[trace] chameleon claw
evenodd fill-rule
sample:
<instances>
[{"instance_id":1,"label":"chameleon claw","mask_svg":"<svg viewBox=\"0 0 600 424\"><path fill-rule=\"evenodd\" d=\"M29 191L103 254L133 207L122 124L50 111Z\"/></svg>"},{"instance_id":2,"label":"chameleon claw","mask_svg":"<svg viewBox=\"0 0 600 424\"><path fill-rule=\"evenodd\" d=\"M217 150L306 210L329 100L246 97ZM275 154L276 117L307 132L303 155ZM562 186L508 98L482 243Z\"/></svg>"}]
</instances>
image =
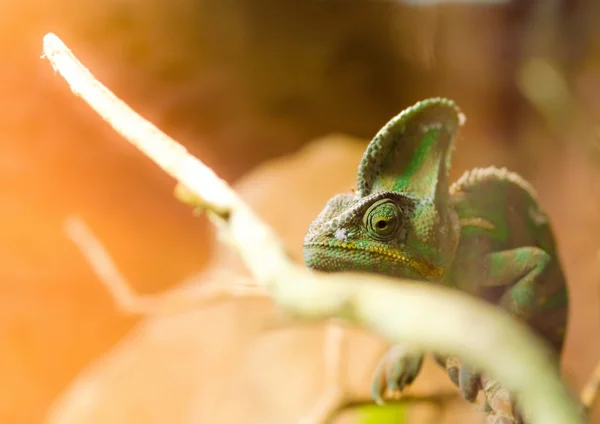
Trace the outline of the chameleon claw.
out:
<instances>
[{"instance_id":1,"label":"chameleon claw","mask_svg":"<svg viewBox=\"0 0 600 424\"><path fill-rule=\"evenodd\" d=\"M506 416L492 412L493 413L489 414L486 420L486 424L515 424L520 423L513 418L515 417L507 416Z\"/></svg>"},{"instance_id":2,"label":"chameleon claw","mask_svg":"<svg viewBox=\"0 0 600 424\"><path fill-rule=\"evenodd\" d=\"M487 424L524 424L524 417L513 395L497 381L482 376L481 380L482 388L485 394L487 403L491 409L487 419Z\"/></svg>"},{"instance_id":3,"label":"chameleon claw","mask_svg":"<svg viewBox=\"0 0 600 424\"><path fill-rule=\"evenodd\" d=\"M376 396L373 396L373 399L376 404L380 406L386 405L385 404L385 402L381 394L377 394Z\"/></svg>"},{"instance_id":4,"label":"chameleon claw","mask_svg":"<svg viewBox=\"0 0 600 424\"><path fill-rule=\"evenodd\" d=\"M538 332L555 348L556 353L561 354L568 314L568 290L556 250L552 229L537 201L534 189L518 175L503 168L479 168L467 172L450 186L448 179L455 136L464 119L455 103L447 99L433 98L417 103L390 120L371 140L358 167L356 192L335 195L329 200L310 226L304 239L304 257L306 266L311 269L331 272L356 271L419 279L456 288L495 304ZM515 408L509 393L500 386L486 385L477 370L463 366L457 358L444 359L439 361L466 400L474 401L482 388L490 404L492 423L518 422L519 408ZM415 379L421 366L423 352L395 346L382 360L377 368L372 387L372 397L381 405L388 389L396 395ZM205 200L183 196L194 205L205 207ZM479 284L462 288L476 274ZM551 294L553 301L551 311L545 294ZM551 314L552 320L546 323L541 313ZM515 233L519 237L504 237L507 231ZM544 239L543 250L539 245Z\"/></svg>"},{"instance_id":5,"label":"chameleon claw","mask_svg":"<svg viewBox=\"0 0 600 424\"><path fill-rule=\"evenodd\" d=\"M376 403L380 404L384 404L383 395L386 391L391 392L389 397L396 398L400 397L402 390L413 382L421 367L423 356L420 352L416 352L409 350L402 346L393 346L378 364L374 374L371 393Z\"/></svg>"},{"instance_id":6,"label":"chameleon claw","mask_svg":"<svg viewBox=\"0 0 600 424\"><path fill-rule=\"evenodd\" d=\"M480 376L478 372L474 369L468 365L463 365L459 371L459 387L462 395L464 399L472 403L476 400L481 387L480 380Z\"/></svg>"},{"instance_id":7,"label":"chameleon claw","mask_svg":"<svg viewBox=\"0 0 600 424\"><path fill-rule=\"evenodd\" d=\"M401 365L400 361L396 361L387 363L386 372L387 387L389 391L395 392L401 390L403 385L401 379L399 382L398 377L399 375L402 376L402 370L400 369Z\"/></svg>"},{"instance_id":8,"label":"chameleon claw","mask_svg":"<svg viewBox=\"0 0 600 424\"><path fill-rule=\"evenodd\" d=\"M462 397L466 400L472 403L475 401L481 388L480 374L475 369L468 365L463 365L458 357L452 356L445 358L440 357L437 359L438 363L445 367L450 378L455 385L459 387Z\"/></svg>"},{"instance_id":9,"label":"chameleon claw","mask_svg":"<svg viewBox=\"0 0 600 424\"><path fill-rule=\"evenodd\" d=\"M383 384L384 368L385 363L382 359L378 364L376 368L372 382L371 391L371 396L374 401L377 405L384 405L385 403L383 396L385 389L385 384Z\"/></svg>"},{"instance_id":10,"label":"chameleon claw","mask_svg":"<svg viewBox=\"0 0 600 424\"><path fill-rule=\"evenodd\" d=\"M461 364L457 357L449 357L446 362L446 366L447 372L452 382L457 386L459 386L459 372Z\"/></svg>"}]
</instances>

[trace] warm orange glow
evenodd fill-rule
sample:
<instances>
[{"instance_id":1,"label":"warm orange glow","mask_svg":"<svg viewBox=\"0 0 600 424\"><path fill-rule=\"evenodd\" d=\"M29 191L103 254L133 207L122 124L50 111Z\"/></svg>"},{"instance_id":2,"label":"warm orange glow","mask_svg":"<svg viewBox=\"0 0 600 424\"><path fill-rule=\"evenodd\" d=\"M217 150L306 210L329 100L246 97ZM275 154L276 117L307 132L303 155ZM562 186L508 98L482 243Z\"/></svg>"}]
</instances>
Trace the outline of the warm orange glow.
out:
<instances>
[{"instance_id":1,"label":"warm orange glow","mask_svg":"<svg viewBox=\"0 0 600 424\"><path fill-rule=\"evenodd\" d=\"M456 151L452 178L475 166L508 165L525 174L535 186L555 228L574 303L565 359L566 380L576 389L582 387L598 358L600 322L597 249L600 230L599 171L591 157L600 147L600 63L596 1L577 2L581 6L549 9L538 17L529 2L512 2L515 8L463 5L413 9L399 2L306 2L306 9L277 1L277 12L249 8L250 2L170 2L55 0L0 0L0 268L0 423L38 424L76 376L94 366L102 381L124 405L133 404L136 391L156 395L147 380L171 378L155 371L161 364L179 361L179 352L202 352L200 344L189 347L194 337L219 334L217 326L237 318L249 322L256 305L204 312L187 327L170 324L178 355L156 354L143 339L134 379L116 377L94 361L114 348L139 319L123 313L64 230L65 216L83 215L138 294L153 296L205 267L215 242L205 219L192 216L189 207L173 200L174 172L187 179L191 163L170 163L169 148L182 151L183 147L157 147L157 153L170 177L132 147L76 95L40 56L42 39L49 30L58 34L96 76L118 95L107 104L92 96L101 108L121 107L120 98L154 123L139 127L118 118L118 131L135 136L171 134L230 182L269 159L294 152L310 140L334 132L369 138L389 117L418 99L440 94L457 100L470 118ZM307 220L290 216L289 211L308 217L330 194L351 189L356 167L345 143L338 143L323 157L315 146L293 158L308 163L294 168L286 158L257 170L238 192L259 201L258 208L294 248L300 246ZM190 388L215 378L212 363L186 371L200 362L189 359L181 374ZM346 366L353 391L367 398L367 371L353 363ZM186 395L174 390L163 403L165 422L185 403ZM66 71L74 71L56 36L45 39ZM227 205L216 186L201 184L202 196ZM228 342L221 353L238 366L240 347ZM303 403L307 394L297 387L276 388L274 395L296 394ZM301 367L281 377L283 381L310 379ZM445 384L447 379L433 377L422 384L430 388ZM302 348L320 343L320 335L301 340ZM307 354L291 350L276 357L296 359ZM75 87L83 94L87 77L75 79ZM239 263L221 253L222 262L234 269ZM253 381L268 381L263 370L257 370ZM270 320L272 311L262 308L260 316ZM337 393L331 390L324 399L336 399ZM364 349L363 338L351 348ZM228 378L239 378L234 367ZM110 411L120 408L107 401Z\"/></svg>"},{"instance_id":2,"label":"warm orange glow","mask_svg":"<svg viewBox=\"0 0 600 424\"><path fill-rule=\"evenodd\" d=\"M220 179L207 167L188 153L185 147L175 141L161 131L151 123L140 116L102 84L79 61L56 35L49 33L44 38L44 52L54 68L58 72L65 78L74 93L83 99L120 134L133 144L162 168L167 173L179 181L184 183L197 194L218 209L226 210L231 201L230 192Z\"/></svg>"}]
</instances>

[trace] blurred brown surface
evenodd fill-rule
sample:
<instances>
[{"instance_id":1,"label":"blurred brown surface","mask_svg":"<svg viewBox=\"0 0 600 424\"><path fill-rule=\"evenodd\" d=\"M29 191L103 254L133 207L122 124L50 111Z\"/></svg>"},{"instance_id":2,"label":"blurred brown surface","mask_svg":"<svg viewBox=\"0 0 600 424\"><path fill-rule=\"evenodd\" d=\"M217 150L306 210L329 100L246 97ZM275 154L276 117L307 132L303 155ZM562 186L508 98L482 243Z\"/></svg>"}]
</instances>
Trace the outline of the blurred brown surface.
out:
<instances>
[{"instance_id":1,"label":"blurred brown surface","mask_svg":"<svg viewBox=\"0 0 600 424\"><path fill-rule=\"evenodd\" d=\"M390 57L383 33L371 35L364 27L377 17L367 14L362 26L351 27L360 14L353 12L339 20L339 27L326 25L332 11L320 11L321 29L306 36L302 23L285 39L268 35L278 33L276 28L257 39L248 35L264 30L259 18L248 14L251 5L186 2L64 2L1 2L0 7L0 46L6 64L0 76L2 114L0 120L0 192L2 196L0 227L1 299L5 299L0 341L0 399L0 422L38 423L52 400L85 364L115 343L135 321L118 313L74 247L63 236L61 226L65 216L74 212L84 217L103 238L125 274L141 292L158 292L202 267L210 244L204 220L193 219L188 208L172 200L173 182L118 137L83 104L72 95L46 62L39 59L43 34L50 30L58 33L100 79L138 110L183 142L227 178L234 178L262 159L289 151L327 128L367 133L391 113L392 99L382 108L366 86ZM380 50L355 59L352 52L339 63L330 57L332 49L346 49L350 37ZM304 22L314 24L315 12L306 11ZM261 39L283 43L261 46ZM328 73L328 66L341 66ZM338 105L340 93L346 96Z\"/></svg>"},{"instance_id":2,"label":"blurred brown surface","mask_svg":"<svg viewBox=\"0 0 600 424\"><path fill-rule=\"evenodd\" d=\"M323 391L323 329L320 325L274 329L280 317L271 302L260 300L229 300L225 299L175 316L148 318L108 354L88 367L56 403L47 422L52 423L203 422L211 419L221 423L247 422L266 423L295 422L313 406ZM267 162L241 179L234 188L283 238L293 257L301 261L301 242L308 224L332 194L348 190L354 183L357 164L365 144L357 140L332 136L309 145L296 155ZM575 306L567 346L565 376L574 388L580 386L588 374L582 358L592 365L596 359L585 331L595 331L589 312L583 314L579 304L597 311L598 297L578 294L588 289L578 285L573 300ZM348 340L343 362L344 385L350 399L366 399L373 366L382 351L381 341L353 329L347 333ZM480 423L483 418L470 406L463 402L451 402L441 406L423 405L409 408L412 423ZM202 275L183 286L180 293L191 293L205 282L247 274L237 255L223 244L217 244L209 266ZM407 393L422 396L456 392L445 375L434 363L428 363L423 372ZM566 244L565 263L569 276L586 282L585 276L594 274L588 267L595 265L592 245L571 252ZM558 221L559 242L564 232L578 232L577 226ZM579 219L590 220L597 211L593 208L580 214ZM577 185L591 177L588 170L576 177ZM571 191L574 201L579 201L585 191ZM567 194L569 181L557 187ZM542 199L551 199L551 195L541 188ZM579 349L583 342L589 345L584 352ZM352 422L352 414L341 414ZM320 178L326 172L330 178Z\"/></svg>"},{"instance_id":3,"label":"blurred brown surface","mask_svg":"<svg viewBox=\"0 0 600 424\"><path fill-rule=\"evenodd\" d=\"M82 367L116 343L136 321L116 312L110 299L62 232L62 221L67 214L78 213L96 230L125 274L141 293L159 292L201 268L208 258L211 238L205 219L196 219L171 197L173 182L116 135L64 86L46 61L40 60L42 36L48 31L56 32L100 79L137 110L179 140L231 181L264 160L294 151L312 138L335 131L368 138L393 114L420 98L439 94L454 97L468 115L468 125L457 149L455 175L465 168L490 164L508 165L532 179L556 226L574 302L566 363L577 388L600 356L600 345L593 336L598 333L598 272L595 258L600 217L596 165L589 161L585 145L598 140L580 125L599 122L600 106L592 94L600 88L599 32L589 33L598 9L590 1L558 3L578 3L558 27L552 14L515 1L515 8L459 6L413 9L386 2L347 1L343 2L308 1L283 3L270 0L144 2L112 0L101 2L11 0L0 2L0 48L5 65L0 72L0 196L0 274L3 324L0 328L0 422L39 423L50 403ZM556 57L585 116L576 129L546 125L520 97L514 79L517 68L528 55Z\"/></svg>"},{"instance_id":4,"label":"blurred brown surface","mask_svg":"<svg viewBox=\"0 0 600 424\"><path fill-rule=\"evenodd\" d=\"M47 423L165 423L205 422L232 423L294 423L307 413L325 390L324 329L321 325L284 326L277 310L270 301L253 299L239 300L225 299L172 316L150 318L144 321L113 350L85 370L55 405ZM293 257L301 259L303 237L307 227L329 197L352 187L365 143L348 137L332 136L309 144L297 154L267 162L241 179L234 188L283 238ZM373 368L385 347L377 337L356 329L346 329L346 340L341 363L343 388L352 401L368 399ZM427 404L409 408L411 422L460 423L481 423L483 417L465 402L455 398L451 403L434 406ZM247 274L234 251L218 243L212 263L198 279L186 283L179 293L191 293L209 281L227 281ZM405 394L419 396L453 394L457 392L445 374L433 361L428 361L418 380ZM424 421L425 417L434 417L434 421ZM320 178L326 172L330 178Z\"/></svg>"}]
</instances>

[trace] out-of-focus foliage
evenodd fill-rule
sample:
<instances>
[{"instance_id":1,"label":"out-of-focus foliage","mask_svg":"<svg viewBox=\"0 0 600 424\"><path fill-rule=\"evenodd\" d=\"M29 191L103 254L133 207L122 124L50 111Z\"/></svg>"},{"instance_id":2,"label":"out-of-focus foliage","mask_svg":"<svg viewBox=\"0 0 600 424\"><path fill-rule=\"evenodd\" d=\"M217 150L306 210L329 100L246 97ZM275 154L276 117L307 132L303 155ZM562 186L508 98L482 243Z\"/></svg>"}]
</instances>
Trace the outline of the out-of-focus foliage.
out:
<instances>
[{"instance_id":1,"label":"out-of-focus foliage","mask_svg":"<svg viewBox=\"0 0 600 424\"><path fill-rule=\"evenodd\" d=\"M391 423L398 424L403 424L407 423L407 410L410 406L403 403L398 403L398 404L382 407L374 404L361 406L357 412L357 424L387 424Z\"/></svg>"}]
</instances>

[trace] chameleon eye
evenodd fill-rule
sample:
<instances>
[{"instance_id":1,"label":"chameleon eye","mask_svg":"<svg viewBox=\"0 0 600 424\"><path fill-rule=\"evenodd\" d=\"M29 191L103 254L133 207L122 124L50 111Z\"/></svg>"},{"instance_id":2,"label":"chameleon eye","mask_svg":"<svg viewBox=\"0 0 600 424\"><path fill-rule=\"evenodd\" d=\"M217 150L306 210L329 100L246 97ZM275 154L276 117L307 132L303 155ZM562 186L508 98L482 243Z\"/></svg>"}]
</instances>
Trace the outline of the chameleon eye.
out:
<instances>
[{"instance_id":1,"label":"chameleon eye","mask_svg":"<svg viewBox=\"0 0 600 424\"><path fill-rule=\"evenodd\" d=\"M385 229L387 226L387 221L384 219L379 219L376 223L376 227L379 229Z\"/></svg>"},{"instance_id":2,"label":"chameleon eye","mask_svg":"<svg viewBox=\"0 0 600 424\"><path fill-rule=\"evenodd\" d=\"M368 232L375 238L381 240L390 240L397 236L403 224L403 219L400 208L390 199L382 199L372 204L366 212L363 219L363 222Z\"/></svg>"}]
</instances>

